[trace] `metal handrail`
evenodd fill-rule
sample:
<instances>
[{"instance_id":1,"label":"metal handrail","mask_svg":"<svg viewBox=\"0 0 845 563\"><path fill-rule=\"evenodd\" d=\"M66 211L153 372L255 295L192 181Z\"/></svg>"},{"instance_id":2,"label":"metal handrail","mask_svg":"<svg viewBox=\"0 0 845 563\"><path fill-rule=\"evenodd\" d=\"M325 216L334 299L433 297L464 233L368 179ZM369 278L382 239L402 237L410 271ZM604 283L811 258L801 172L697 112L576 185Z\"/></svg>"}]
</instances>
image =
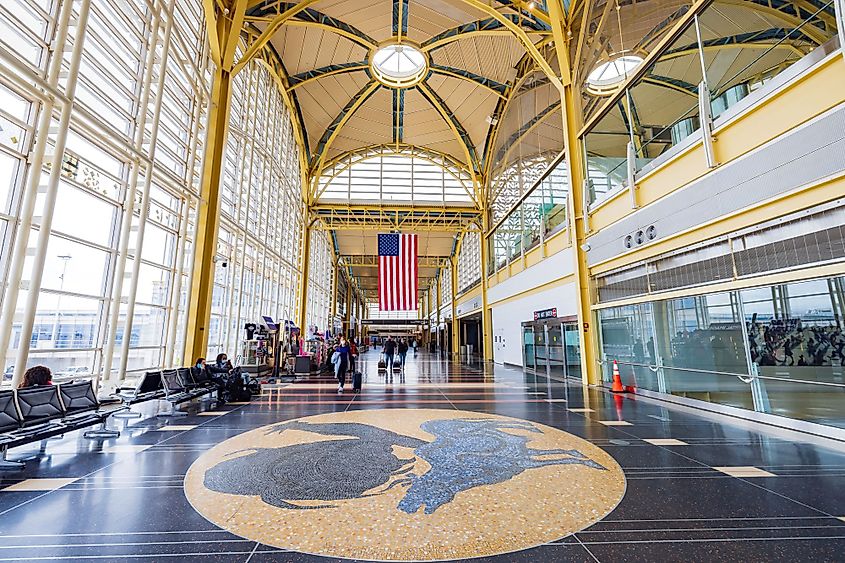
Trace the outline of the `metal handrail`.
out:
<instances>
[{"instance_id":1,"label":"metal handrail","mask_svg":"<svg viewBox=\"0 0 845 563\"><path fill-rule=\"evenodd\" d=\"M692 368L687 368L663 365L661 366L653 366L650 364L646 364L630 362L624 362L617 360L617 363L635 366L646 367L655 372L661 368L682 371L700 373L706 373L718 375L722 375L742 378L745 377L750 377L749 374L743 374L732 372L725 372L710 370L700 370Z\"/></svg>"},{"instance_id":2,"label":"metal handrail","mask_svg":"<svg viewBox=\"0 0 845 563\"><path fill-rule=\"evenodd\" d=\"M670 366L655 366L650 364L646 364L631 362L625 362L617 360L618 364L645 367L656 373L660 368L688 372L701 373L736 377L745 383L750 384L756 376L731 372L725 372L709 370L699 370L691 368L686 368ZM829 382L824 382L760 375L756 375L757 380L758 379L815 385L833 387L845 388L845 384ZM604 360L611 363L613 360ZM815 366L805 366L809 368Z\"/></svg>"}]
</instances>

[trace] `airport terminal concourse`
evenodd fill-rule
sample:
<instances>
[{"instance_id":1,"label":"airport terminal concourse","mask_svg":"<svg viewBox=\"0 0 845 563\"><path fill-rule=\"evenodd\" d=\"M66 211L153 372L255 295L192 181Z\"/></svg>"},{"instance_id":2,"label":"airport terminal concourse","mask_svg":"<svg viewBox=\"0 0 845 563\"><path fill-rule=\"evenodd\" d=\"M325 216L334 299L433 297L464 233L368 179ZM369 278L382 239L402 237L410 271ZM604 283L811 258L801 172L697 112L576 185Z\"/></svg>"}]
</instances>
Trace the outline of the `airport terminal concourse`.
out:
<instances>
[{"instance_id":1,"label":"airport terminal concourse","mask_svg":"<svg viewBox=\"0 0 845 563\"><path fill-rule=\"evenodd\" d=\"M845 0L3 0L0 4L0 534L0 561L320 563L342 561L613 562L841 562L845 553Z\"/></svg>"}]
</instances>

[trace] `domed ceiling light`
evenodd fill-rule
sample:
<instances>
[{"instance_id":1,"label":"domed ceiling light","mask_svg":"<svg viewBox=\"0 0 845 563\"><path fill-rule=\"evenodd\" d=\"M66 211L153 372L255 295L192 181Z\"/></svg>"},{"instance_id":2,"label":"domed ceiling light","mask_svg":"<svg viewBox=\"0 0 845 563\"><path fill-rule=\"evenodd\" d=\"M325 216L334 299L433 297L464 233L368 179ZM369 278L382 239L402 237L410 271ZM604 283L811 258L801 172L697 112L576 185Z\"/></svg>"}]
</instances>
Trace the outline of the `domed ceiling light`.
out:
<instances>
[{"instance_id":1,"label":"domed ceiling light","mask_svg":"<svg viewBox=\"0 0 845 563\"><path fill-rule=\"evenodd\" d=\"M601 63L590 72L587 78L587 88L590 93L601 96L606 96L612 94L640 65L645 60L641 56L631 53L626 53L622 54L618 54Z\"/></svg>"},{"instance_id":2,"label":"domed ceiling light","mask_svg":"<svg viewBox=\"0 0 845 563\"><path fill-rule=\"evenodd\" d=\"M414 86L424 79L428 72L429 66L428 57L416 47L407 43L392 43L380 47L371 57L371 70L376 79L385 85L394 88L408 88Z\"/></svg>"}]
</instances>

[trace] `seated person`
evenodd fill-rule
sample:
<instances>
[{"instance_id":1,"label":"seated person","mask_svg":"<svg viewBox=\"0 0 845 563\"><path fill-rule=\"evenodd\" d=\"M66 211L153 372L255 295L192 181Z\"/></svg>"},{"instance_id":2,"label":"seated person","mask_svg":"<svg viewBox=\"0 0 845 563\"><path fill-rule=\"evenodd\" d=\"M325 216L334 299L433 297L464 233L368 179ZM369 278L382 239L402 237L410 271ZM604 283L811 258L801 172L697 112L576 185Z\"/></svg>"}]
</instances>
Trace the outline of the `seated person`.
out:
<instances>
[{"instance_id":1,"label":"seated person","mask_svg":"<svg viewBox=\"0 0 845 563\"><path fill-rule=\"evenodd\" d=\"M26 370L23 380L18 387L20 389L32 387L52 385L52 373L49 367L41 365L37 365Z\"/></svg>"},{"instance_id":2,"label":"seated person","mask_svg":"<svg viewBox=\"0 0 845 563\"><path fill-rule=\"evenodd\" d=\"M222 353L217 356L215 363L207 367L209 373L214 374L228 374L233 368L233 367L226 354Z\"/></svg>"},{"instance_id":3,"label":"seated person","mask_svg":"<svg viewBox=\"0 0 845 563\"><path fill-rule=\"evenodd\" d=\"M218 386L218 401L222 406L226 401L227 376L231 373L232 365L230 361L229 363L226 353L222 353L217 356L216 360L213 364L209 365L203 362L211 380Z\"/></svg>"},{"instance_id":4,"label":"seated person","mask_svg":"<svg viewBox=\"0 0 845 563\"><path fill-rule=\"evenodd\" d=\"M195 362L191 370L195 380L202 379L201 374L206 368L206 362L204 357L199 357Z\"/></svg>"}]
</instances>

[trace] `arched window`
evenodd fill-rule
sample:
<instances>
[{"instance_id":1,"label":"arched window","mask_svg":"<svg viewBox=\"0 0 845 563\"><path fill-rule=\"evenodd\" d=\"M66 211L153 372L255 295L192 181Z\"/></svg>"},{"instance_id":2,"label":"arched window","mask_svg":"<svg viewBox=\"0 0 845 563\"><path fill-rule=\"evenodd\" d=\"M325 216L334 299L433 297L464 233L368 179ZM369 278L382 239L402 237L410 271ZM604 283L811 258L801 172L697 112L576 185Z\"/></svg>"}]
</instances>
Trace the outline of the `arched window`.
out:
<instances>
[{"instance_id":1,"label":"arched window","mask_svg":"<svg viewBox=\"0 0 845 563\"><path fill-rule=\"evenodd\" d=\"M411 148L397 150L393 147L385 146L347 155L337 160L325 170L321 179L318 200L326 202L338 201L365 202L378 202L450 204L474 204L472 179L467 172L447 156Z\"/></svg>"}]
</instances>

